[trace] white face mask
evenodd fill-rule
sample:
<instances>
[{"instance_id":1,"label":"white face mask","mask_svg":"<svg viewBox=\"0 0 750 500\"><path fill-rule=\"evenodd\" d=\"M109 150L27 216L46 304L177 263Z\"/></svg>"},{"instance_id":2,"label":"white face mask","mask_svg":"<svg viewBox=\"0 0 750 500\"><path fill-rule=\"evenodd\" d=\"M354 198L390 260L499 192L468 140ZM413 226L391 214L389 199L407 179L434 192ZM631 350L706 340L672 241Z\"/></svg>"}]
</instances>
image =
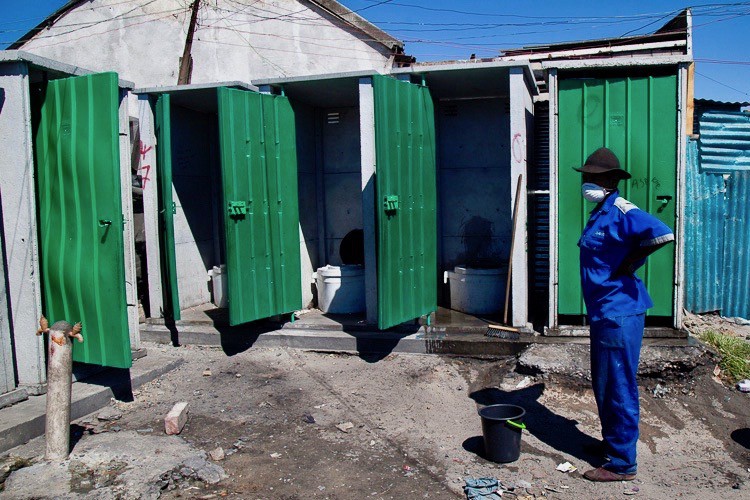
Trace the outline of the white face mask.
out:
<instances>
[{"instance_id":1,"label":"white face mask","mask_svg":"<svg viewBox=\"0 0 750 500\"><path fill-rule=\"evenodd\" d=\"M598 203L604 200L609 192L609 190L598 185L593 183L583 183L581 188L583 197L588 201Z\"/></svg>"}]
</instances>

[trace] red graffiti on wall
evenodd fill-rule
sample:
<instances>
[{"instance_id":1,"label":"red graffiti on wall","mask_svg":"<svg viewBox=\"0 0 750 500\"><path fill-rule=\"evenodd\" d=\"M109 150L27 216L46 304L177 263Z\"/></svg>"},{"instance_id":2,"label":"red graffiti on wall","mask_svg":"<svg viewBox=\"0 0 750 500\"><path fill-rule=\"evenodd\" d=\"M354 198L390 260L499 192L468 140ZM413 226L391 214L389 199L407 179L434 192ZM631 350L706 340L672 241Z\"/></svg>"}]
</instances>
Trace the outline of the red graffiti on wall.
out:
<instances>
[{"instance_id":1,"label":"red graffiti on wall","mask_svg":"<svg viewBox=\"0 0 750 500\"><path fill-rule=\"evenodd\" d=\"M144 142L140 141L139 149L140 149L141 158L144 159L146 154L153 149L153 146L149 146L147 147L142 143Z\"/></svg>"},{"instance_id":2,"label":"red graffiti on wall","mask_svg":"<svg viewBox=\"0 0 750 500\"><path fill-rule=\"evenodd\" d=\"M150 180L149 173L150 173L151 165L147 164L140 166L139 171L145 171L145 175L142 175L142 188L145 189L148 181ZM141 140L139 146L139 150L141 157L141 162L145 161L146 154L153 149L153 146L145 146Z\"/></svg>"}]
</instances>

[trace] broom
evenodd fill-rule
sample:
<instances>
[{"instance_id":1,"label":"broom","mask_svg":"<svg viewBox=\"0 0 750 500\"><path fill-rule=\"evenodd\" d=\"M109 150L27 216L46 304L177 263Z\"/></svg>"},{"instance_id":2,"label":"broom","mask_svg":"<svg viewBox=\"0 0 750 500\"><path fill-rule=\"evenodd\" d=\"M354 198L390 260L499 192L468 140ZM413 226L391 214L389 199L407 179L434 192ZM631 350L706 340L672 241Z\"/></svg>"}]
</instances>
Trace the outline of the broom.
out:
<instances>
[{"instance_id":1,"label":"broom","mask_svg":"<svg viewBox=\"0 0 750 500\"><path fill-rule=\"evenodd\" d=\"M518 329L508 325L508 318L509 302L511 283L513 255L518 214L518 208L522 184L523 173L518 175L517 186L514 202L510 253L505 295L503 319L503 325L490 324L484 336L495 337L510 340L517 340L520 336Z\"/></svg>"}]
</instances>

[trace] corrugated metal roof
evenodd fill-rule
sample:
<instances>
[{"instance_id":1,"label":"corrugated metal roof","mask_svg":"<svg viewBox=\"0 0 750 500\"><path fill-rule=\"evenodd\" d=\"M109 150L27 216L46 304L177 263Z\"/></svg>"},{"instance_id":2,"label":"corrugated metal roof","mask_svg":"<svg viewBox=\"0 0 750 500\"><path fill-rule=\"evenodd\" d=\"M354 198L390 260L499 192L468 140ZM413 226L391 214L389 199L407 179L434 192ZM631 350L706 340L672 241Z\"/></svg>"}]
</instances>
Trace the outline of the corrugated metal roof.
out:
<instances>
[{"instance_id":1,"label":"corrugated metal roof","mask_svg":"<svg viewBox=\"0 0 750 500\"><path fill-rule=\"evenodd\" d=\"M700 139L700 164L702 170L722 172L741 170L750 170L750 114L742 112L718 111L710 111L702 114L699 127Z\"/></svg>"},{"instance_id":2,"label":"corrugated metal roof","mask_svg":"<svg viewBox=\"0 0 750 500\"><path fill-rule=\"evenodd\" d=\"M736 101L732 102L724 101L719 101L710 99L696 98L694 101L695 106L710 107L722 108L729 107L738 108L734 111L738 111L743 107L750 106L750 102L742 101Z\"/></svg>"}]
</instances>

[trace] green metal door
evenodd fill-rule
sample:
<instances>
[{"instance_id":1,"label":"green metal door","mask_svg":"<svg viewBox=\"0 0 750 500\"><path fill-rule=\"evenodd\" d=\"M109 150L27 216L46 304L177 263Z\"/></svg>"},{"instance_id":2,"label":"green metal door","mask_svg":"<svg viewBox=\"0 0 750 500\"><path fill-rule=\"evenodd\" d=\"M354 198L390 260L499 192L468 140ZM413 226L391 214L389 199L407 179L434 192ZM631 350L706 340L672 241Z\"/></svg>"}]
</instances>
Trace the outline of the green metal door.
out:
<instances>
[{"instance_id":1,"label":"green metal door","mask_svg":"<svg viewBox=\"0 0 750 500\"><path fill-rule=\"evenodd\" d=\"M613 150L626 170L632 174L632 179L620 183L620 194L640 208L654 215L674 230L676 213L677 129L677 79L675 75L661 76L596 79L562 79L559 83L558 106L559 120L558 155L559 160L558 209L558 298L559 315L585 315L580 281L578 240L594 204L584 201L580 194L581 174L571 169L582 164L587 156L602 145ZM648 313L653 316L669 316L673 315L674 249L668 248L653 254L638 274L644 281L655 304Z\"/></svg>"},{"instance_id":2,"label":"green metal door","mask_svg":"<svg viewBox=\"0 0 750 500\"><path fill-rule=\"evenodd\" d=\"M427 88L376 74L373 78L375 114L377 245L378 328L385 329L437 310L437 253L435 125L432 99Z\"/></svg>"},{"instance_id":3,"label":"green metal door","mask_svg":"<svg viewBox=\"0 0 750 500\"><path fill-rule=\"evenodd\" d=\"M159 232L161 252L161 268L165 317L174 320L180 320L179 293L176 266L176 251L174 226L175 204L173 197L172 168L171 117L170 94L160 94L157 99L155 109L156 148L158 173L157 177L159 190Z\"/></svg>"},{"instance_id":4,"label":"green metal door","mask_svg":"<svg viewBox=\"0 0 750 500\"><path fill-rule=\"evenodd\" d=\"M128 330L123 241L123 217L121 201L118 106L118 76L113 72L50 81L35 88L34 97L34 145L36 169L40 269L44 310L51 324L59 320L82 323L85 343L74 342L73 358L77 361L127 369L132 363Z\"/></svg>"},{"instance_id":5,"label":"green metal door","mask_svg":"<svg viewBox=\"0 0 750 500\"><path fill-rule=\"evenodd\" d=\"M230 324L235 325L300 309L302 304L296 145L294 114L287 98L227 88L218 88L220 151L223 186L223 196L228 288L228 301Z\"/></svg>"}]
</instances>

